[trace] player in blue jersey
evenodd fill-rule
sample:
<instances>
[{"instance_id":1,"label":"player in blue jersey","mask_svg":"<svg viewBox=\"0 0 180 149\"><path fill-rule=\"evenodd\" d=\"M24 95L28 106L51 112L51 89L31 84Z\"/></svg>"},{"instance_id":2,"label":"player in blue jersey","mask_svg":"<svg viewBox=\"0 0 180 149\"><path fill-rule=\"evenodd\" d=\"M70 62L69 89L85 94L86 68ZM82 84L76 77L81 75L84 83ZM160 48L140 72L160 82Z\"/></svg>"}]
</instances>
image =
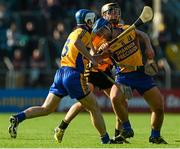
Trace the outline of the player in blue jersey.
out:
<instances>
[{"instance_id":1,"label":"player in blue jersey","mask_svg":"<svg viewBox=\"0 0 180 149\"><path fill-rule=\"evenodd\" d=\"M142 53L139 43L140 38L145 44L146 48L145 52L147 57L147 61L151 61L154 57L154 53L149 40L148 36L144 33L140 31L136 30L132 30L125 35L111 46L107 48L111 52L112 58L116 61L115 63L117 67L117 73L118 73L116 81L120 86L124 86L124 85L128 88L136 89L145 99L149 105L151 109L152 113L151 118L151 134L149 138L149 142L157 144L167 144L167 142L161 137L160 132L161 127L163 122L164 112L163 102L163 98L152 77L139 70L134 70L134 68L144 66L142 59ZM126 98L124 95L116 85L113 85L110 95L114 111L121 121L122 123L123 131L121 132L117 131L116 135L119 135L114 139L117 141L121 141L124 139L129 138L135 136L129 120L127 108L122 104ZM111 36L115 38L119 34L123 32L128 26L127 25L119 24L120 18L120 7L115 3L108 3L101 8L102 16L111 23L113 27L111 31ZM107 49L105 44L100 47ZM70 114L64 119L70 119ZM63 131L63 125L58 126L61 127ZM63 132L59 138L63 136ZM117 62L120 66L122 67L117 66ZM67 127L67 123L64 125ZM77 112L73 111L70 113Z\"/></svg>"},{"instance_id":2,"label":"player in blue jersey","mask_svg":"<svg viewBox=\"0 0 180 149\"><path fill-rule=\"evenodd\" d=\"M62 97L69 95L72 98L76 98L90 114L92 122L94 126L98 131L101 138L101 142L104 144L111 143L109 136L106 130L105 124L94 94L90 90L87 84L86 78L84 76L84 67L90 60L96 68L101 61L101 56L91 56L87 48L91 48L91 32L92 26L95 20L95 13L89 10L85 9L81 9L77 11L75 16L77 24L77 28L69 35L67 40L62 51L60 63L61 67L57 70L54 79L54 81L49 90L49 93L43 105L41 106L37 106L31 107L27 109L20 113L14 115L10 117L9 133L12 138L16 138L17 134L17 129L19 124L26 119L47 115L53 112L56 108ZM58 129L55 131L59 131Z\"/></svg>"},{"instance_id":3,"label":"player in blue jersey","mask_svg":"<svg viewBox=\"0 0 180 149\"><path fill-rule=\"evenodd\" d=\"M151 66L154 56L154 52L151 45L149 38L144 32L135 29L130 31L111 45L107 44L103 46L108 48L106 50L110 51L112 59L113 59L117 69L116 68L117 73L116 82L120 85L125 85L137 90L144 98L149 105L152 112L151 117L151 134L149 138L149 143L162 144L167 144L167 142L161 137L160 132L163 121L164 115L164 101L163 97L155 83L152 77L146 70L146 65L144 66L142 59L142 50L140 46L140 39L145 45L145 51L147 62L146 64L156 71L155 65ZM114 138L117 140L123 138L129 138L135 136L129 120L127 108L124 107L122 103L126 98L121 93L119 89L116 85L113 85L111 92L111 97L112 105L116 114L122 122L123 131L120 133L119 137ZM113 30L112 35L114 38L124 31L128 26L121 24L119 24L120 20L121 14L120 8L117 3L108 3L102 7L101 11L101 15L113 25ZM145 71L133 69L139 67L145 68ZM149 66L148 63L151 63Z\"/></svg>"},{"instance_id":4,"label":"player in blue jersey","mask_svg":"<svg viewBox=\"0 0 180 149\"><path fill-rule=\"evenodd\" d=\"M103 91L109 98L110 94L111 88L114 82L110 81L107 77L106 75L107 75L113 79L113 77L111 71L112 67L112 63L110 59L109 58L103 59L104 63L98 66L98 70L97 68L95 69L89 67L89 64L85 71L85 74L84 74L87 78L88 79L88 83L92 91L93 91L95 87L98 88ZM110 29L111 31L111 27L108 21L102 18L99 18L95 23L92 32L92 41L94 49L93 48L93 52L95 55L98 51L103 42L106 42L109 34L105 34L108 33ZM55 130L58 129L59 131L57 132L55 131L54 137L60 144L62 140L66 129L71 121L77 116L79 112L83 110L83 107L81 103L78 102L71 106L71 107L64 118L60 124ZM115 136L117 136L118 135L121 128L121 123L119 119L117 117L116 122ZM116 142L116 143L120 143L119 144L124 142L124 140ZM123 103L126 104L126 103L127 102Z\"/></svg>"}]
</instances>

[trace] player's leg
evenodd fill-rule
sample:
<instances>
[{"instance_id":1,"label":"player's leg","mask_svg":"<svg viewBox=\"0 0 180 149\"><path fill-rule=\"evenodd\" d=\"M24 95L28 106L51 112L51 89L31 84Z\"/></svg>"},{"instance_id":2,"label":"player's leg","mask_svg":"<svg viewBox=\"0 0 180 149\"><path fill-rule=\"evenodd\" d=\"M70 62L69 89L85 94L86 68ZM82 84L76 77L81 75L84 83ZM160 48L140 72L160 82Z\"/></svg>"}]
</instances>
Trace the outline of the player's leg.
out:
<instances>
[{"instance_id":1,"label":"player's leg","mask_svg":"<svg viewBox=\"0 0 180 149\"><path fill-rule=\"evenodd\" d=\"M55 132L54 137L57 142L61 143L66 129L71 121L76 117L79 113L80 112L84 109L81 103L80 102L76 102L78 103L73 104L66 114L64 118L64 120L62 120L58 127L55 128Z\"/></svg>"},{"instance_id":2,"label":"player's leg","mask_svg":"<svg viewBox=\"0 0 180 149\"><path fill-rule=\"evenodd\" d=\"M57 96L51 93L49 93L43 105L41 106L34 106L27 109L26 110L14 115L10 117L10 125L8 129L9 131L9 133L12 138L16 138L17 134L17 130L19 123L20 123L26 119L37 117L38 117L50 114L51 113L55 110L60 100L60 97Z\"/></svg>"},{"instance_id":3,"label":"player's leg","mask_svg":"<svg viewBox=\"0 0 180 149\"><path fill-rule=\"evenodd\" d=\"M159 89L157 88L155 83L152 77L147 75L143 75L145 74L141 72L137 72L135 76L137 78L136 81L131 80L132 83L133 81L133 85L138 92L143 96L149 105L152 112L151 119L151 128L152 126L151 135L148 142L150 142L158 144L167 144L167 143L160 135L160 130L163 122L164 116L164 100L162 95L161 94ZM138 77L139 78L141 79L138 80Z\"/></svg>"},{"instance_id":4,"label":"player's leg","mask_svg":"<svg viewBox=\"0 0 180 149\"><path fill-rule=\"evenodd\" d=\"M32 118L36 117L43 116L47 115L55 111L60 101L60 97L59 97L52 93L49 93L45 101L42 106L37 106L31 107L24 111L26 119Z\"/></svg>"},{"instance_id":5,"label":"player's leg","mask_svg":"<svg viewBox=\"0 0 180 149\"><path fill-rule=\"evenodd\" d=\"M110 77L113 78L111 71L110 67L109 69L108 67L105 71L104 70L102 74L102 72L90 72L88 79L88 81L96 87L103 91L108 98L110 99L110 97L111 87L112 87L114 82L113 82L106 77L103 73L105 73ZM121 123L118 119L117 117L116 119L115 134L115 136L119 135L121 130Z\"/></svg>"},{"instance_id":6,"label":"player's leg","mask_svg":"<svg viewBox=\"0 0 180 149\"><path fill-rule=\"evenodd\" d=\"M129 120L128 115L127 105L125 99L126 101L126 98L120 89L120 88L115 85L113 85L111 91L110 95L113 109L115 113L118 118L122 123L123 130L120 134L120 138L121 137L124 139L129 138L134 136L134 133Z\"/></svg>"},{"instance_id":7,"label":"player's leg","mask_svg":"<svg viewBox=\"0 0 180 149\"><path fill-rule=\"evenodd\" d=\"M120 134L123 130L122 123L120 119L116 116L116 121L114 133L114 138L118 136L119 134L120 136Z\"/></svg>"},{"instance_id":8,"label":"player's leg","mask_svg":"<svg viewBox=\"0 0 180 149\"><path fill-rule=\"evenodd\" d=\"M25 120L25 119L37 117L47 115L55 110L61 98L62 97L66 95L67 95L67 93L65 89L64 89L62 85L62 80L63 76L62 74L63 70L62 69L58 69L56 72L54 79L54 82L50 88L48 96L47 96L45 101L43 105L41 106L35 106L31 107L24 111L10 117L10 121L9 132L12 138L16 138L17 134L17 130L18 124Z\"/></svg>"},{"instance_id":9,"label":"player's leg","mask_svg":"<svg viewBox=\"0 0 180 149\"><path fill-rule=\"evenodd\" d=\"M65 117L65 119L69 122L82 110L82 105L90 114L92 122L94 126L98 131L101 137L102 143L109 143L110 139L109 140L109 135L107 134L103 118L101 114L100 109L96 101L95 96L93 93L91 93L84 98L80 100L80 104L79 102L73 105L68 112ZM55 140L59 142L60 143L62 141L65 130L67 127L69 123L68 123L64 121L62 121L60 125L55 130L55 134L54 136Z\"/></svg>"},{"instance_id":10,"label":"player's leg","mask_svg":"<svg viewBox=\"0 0 180 149\"><path fill-rule=\"evenodd\" d=\"M151 131L151 135L149 139L149 142L160 144L167 144L167 142L161 137L160 132L163 123L164 115L164 99L159 90L157 87L154 87L145 92L144 93L143 95L145 99L149 105L152 112L151 117L151 126L152 130Z\"/></svg>"},{"instance_id":11,"label":"player's leg","mask_svg":"<svg viewBox=\"0 0 180 149\"><path fill-rule=\"evenodd\" d=\"M78 103L73 104L70 108L66 114L64 118L59 125L59 127L58 125L55 129L56 134L55 132L54 136L55 140L59 143L61 143L66 129L72 120L84 109L81 103L80 102L76 102ZM91 91L95 90L94 89L94 87L92 83L88 83L88 85Z\"/></svg>"},{"instance_id":12,"label":"player's leg","mask_svg":"<svg viewBox=\"0 0 180 149\"><path fill-rule=\"evenodd\" d=\"M103 144L110 143L110 139L108 133L106 131L105 123L99 107L97 102L96 99L95 95L92 92L84 98L80 100L79 100L86 110L90 113L91 119L93 125L98 131L101 137L101 140Z\"/></svg>"},{"instance_id":13,"label":"player's leg","mask_svg":"<svg viewBox=\"0 0 180 149\"><path fill-rule=\"evenodd\" d=\"M122 130L122 123L120 119L119 121L119 119L116 115L116 121L115 126L114 137L117 137L120 133ZM104 92L109 99L110 99L110 96L111 88L107 88L102 90L104 91ZM124 104L126 105L127 108L127 102L125 100ZM113 85L113 84L112 83L112 85ZM111 85L111 87L112 87L112 86Z\"/></svg>"},{"instance_id":14,"label":"player's leg","mask_svg":"<svg viewBox=\"0 0 180 149\"><path fill-rule=\"evenodd\" d=\"M84 109L81 103L79 102L78 102L73 105L71 107L65 116L64 121L69 124L78 114L80 112Z\"/></svg>"},{"instance_id":15,"label":"player's leg","mask_svg":"<svg viewBox=\"0 0 180 149\"><path fill-rule=\"evenodd\" d=\"M90 114L92 122L94 126L98 131L101 137L102 143L109 143L110 141L109 136L106 131L105 124L101 113L100 108L97 103L96 100L95 96L90 90L87 83L87 79L85 78L83 74L74 69L68 67L67 69L66 67L66 75L64 75L63 83L64 87L68 93L71 98L76 98L83 106Z\"/></svg>"},{"instance_id":16,"label":"player's leg","mask_svg":"<svg viewBox=\"0 0 180 149\"><path fill-rule=\"evenodd\" d=\"M85 99L81 100L80 101L87 110L88 111L90 112L91 119L93 124L100 134L101 135L101 139L102 143L107 143L111 140L109 140L109 136L106 131L104 120L101 113L100 109L97 103L95 95L92 93L90 93L89 96L85 97L89 100L86 101ZM112 84L111 82L107 82L107 80L104 80L104 76L99 72L96 72L90 71L89 75L87 76L88 80L88 83L91 90L92 92L94 89L94 87L97 87L101 89L108 88L112 86Z\"/></svg>"}]
</instances>

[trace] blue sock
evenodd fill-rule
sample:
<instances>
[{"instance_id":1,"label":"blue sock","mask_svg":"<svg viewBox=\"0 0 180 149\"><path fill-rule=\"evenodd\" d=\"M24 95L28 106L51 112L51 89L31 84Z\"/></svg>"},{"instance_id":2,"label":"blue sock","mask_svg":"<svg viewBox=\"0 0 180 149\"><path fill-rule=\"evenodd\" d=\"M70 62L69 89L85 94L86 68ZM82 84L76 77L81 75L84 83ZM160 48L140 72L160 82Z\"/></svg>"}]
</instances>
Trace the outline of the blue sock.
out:
<instances>
[{"instance_id":1,"label":"blue sock","mask_svg":"<svg viewBox=\"0 0 180 149\"><path fill-rule=\"evenodd\" d=\"M101 142L102 144L106 144L109 143L110 139L108 133L105 134L105 135L101 137Z\"/></svg>"},{"instance_id":2,"label":"blue sock","mask_svg":"<svg viewBox=\"0 0 180 149\"><path fill-rule=\"evenodd\" d=\"M123 128L128 131L131 130L132 130L131 125L129 121L130 120L127 121L122 123Z\"/></svg>"},{"instance_id":3,"label":"blue sock","mask_svg":"<svg viewBox=\"0 0 180 149\"><path fill-rule=\"evenodd\" d=\"M160 130L158 130L152 129L151 132L151 137L153 138L160 137Z\"/></svg>"},{"instance_id":4,"label":"blue sock","mask_svg":"<svg viewBox=\"0 0 180 149\"><path fill-rule=\"evenodd\" d=\"M25 113L23 112L21 112L16 115L14 116L18 119L18 123L19 123L25 120L26 118Z\"/></svg>"}]
</instances>

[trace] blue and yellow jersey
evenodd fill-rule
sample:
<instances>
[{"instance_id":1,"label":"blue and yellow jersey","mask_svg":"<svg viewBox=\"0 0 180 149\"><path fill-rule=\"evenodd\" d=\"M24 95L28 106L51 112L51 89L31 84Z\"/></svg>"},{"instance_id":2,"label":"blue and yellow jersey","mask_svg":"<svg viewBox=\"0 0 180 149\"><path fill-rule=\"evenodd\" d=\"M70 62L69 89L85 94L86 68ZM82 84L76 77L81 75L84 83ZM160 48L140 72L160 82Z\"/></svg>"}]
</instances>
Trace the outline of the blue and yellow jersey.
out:
<instances>
[{"instance_id":1,"label":"blue and yellow jersey","mask_svg":"<svg viewBox=\"0 0 180 149\"><path fill-rule=\"evenodd\" d=\"M84 67L88 62L88 61L79 51L75 46L74 44L77 40L79 38L81 40L85 47L90 48L90 43L91 37L90 33L82 28L77 28L69 35L68 39L67 39L62 51L61 55L61 59L60 63L61 67L65 66L74 68L78 70L80 72L84 72Z\"/></svg>"},{"instance_id":2,"label":"blue and yellow jersey","mask_svg":"<svg viewBox=\"0 0 180 149\"><path fill-rule=\"evenodd\" d=\"M136 33L135 29L134 29L130 31L111 45L109 49L110 49L111 53L113 53L113 57L117 63L124 65L137 66L143 66L142 57L142 55L140 47L139 40ZM115 28L121 31L119 32L122 32L129 26L125 25L120 25ZM133 71L125 67L121 67L121 73L130 72Z\"/></svg>"}]
</instances>

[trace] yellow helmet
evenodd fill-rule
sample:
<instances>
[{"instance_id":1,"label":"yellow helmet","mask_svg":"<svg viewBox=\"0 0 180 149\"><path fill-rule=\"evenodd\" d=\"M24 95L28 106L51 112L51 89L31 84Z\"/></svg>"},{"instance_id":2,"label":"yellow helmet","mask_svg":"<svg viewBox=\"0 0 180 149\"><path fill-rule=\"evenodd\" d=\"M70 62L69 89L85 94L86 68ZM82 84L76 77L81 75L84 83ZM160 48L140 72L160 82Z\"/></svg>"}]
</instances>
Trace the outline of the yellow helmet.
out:
<instances>
[{"instance_id":1,"label":"yellow helmet","mask_svg":"<svg viewBox=\"0 0 180 149\"><path fill-rule=\"evenodd\" d=\"M121 14L121 10L119 5L116 3L108 3L104 5L103 5L101 9L101 13L102 17L109 21L111 21L113 23L119 23Z\"/></svg>"}]
</instances>

